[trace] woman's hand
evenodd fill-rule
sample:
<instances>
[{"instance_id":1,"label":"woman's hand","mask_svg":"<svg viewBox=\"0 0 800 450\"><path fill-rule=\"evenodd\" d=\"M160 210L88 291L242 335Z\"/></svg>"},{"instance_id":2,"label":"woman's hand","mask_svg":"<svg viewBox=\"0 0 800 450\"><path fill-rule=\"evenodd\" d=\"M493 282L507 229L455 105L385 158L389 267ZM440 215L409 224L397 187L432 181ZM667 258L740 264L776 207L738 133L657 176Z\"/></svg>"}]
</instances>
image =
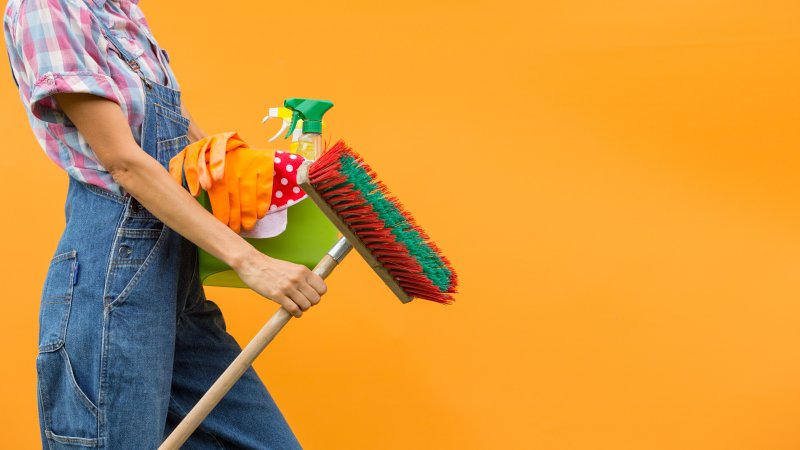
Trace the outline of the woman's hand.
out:
<instances>
[{"instance_id":1,"label":"woman's hand","mask_svg":"<svg viewBox=\"0 0 800 450\"><path fill-rule=\"evenodd\" d=\"M321 277L310 270L305 266L269 257L259 252L254 247L252 252L247 255L242 261L235 264L232 268L246 285L259 294L279 304L291 314L298 318L302 317L302 312L319 303L321 297L327 290L327 286Z\"/></svg>"}]
</instances>

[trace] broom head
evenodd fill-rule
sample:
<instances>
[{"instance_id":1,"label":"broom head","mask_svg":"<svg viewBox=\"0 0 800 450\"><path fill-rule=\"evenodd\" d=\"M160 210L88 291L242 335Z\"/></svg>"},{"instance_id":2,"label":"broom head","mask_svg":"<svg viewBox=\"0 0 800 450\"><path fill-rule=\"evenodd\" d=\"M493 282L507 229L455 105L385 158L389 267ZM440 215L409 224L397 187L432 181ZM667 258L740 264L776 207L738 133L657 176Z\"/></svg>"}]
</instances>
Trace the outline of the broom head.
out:
<instances>
[{"instance_id":1,"label":"broom head","mask_svg":"<svg viewBox=\"0 0 800 450\"><path fill-rule=\"evenodd\" d=\"M298 183L403 303L419 298L445 304L451 304L457 287L457 276L448 260L396 198L391 196L386 186L376 178L376 174L353 150L340 140L315 161L307 161L298 169Z\"/></svg>"}]
</instances>

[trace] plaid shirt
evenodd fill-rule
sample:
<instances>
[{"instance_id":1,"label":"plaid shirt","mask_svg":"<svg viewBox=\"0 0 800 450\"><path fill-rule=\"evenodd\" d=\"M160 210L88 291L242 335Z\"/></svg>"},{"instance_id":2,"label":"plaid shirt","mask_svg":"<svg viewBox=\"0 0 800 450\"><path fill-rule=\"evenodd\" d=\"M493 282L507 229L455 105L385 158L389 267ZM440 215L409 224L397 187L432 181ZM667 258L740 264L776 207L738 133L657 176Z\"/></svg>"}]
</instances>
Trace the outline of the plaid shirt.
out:
<instances>
[{"instance_id":1,"label":"plaid shirt","mask_svg":"<svg viewBox=\"0 0 800 450\"><path fill-rule=\"evenodd\" d=\"M121 194L123 190L103 167L83 137L60 109L51 94L75 92L92 94L109 99L119 104L127 119L136 142L140 144L141 130L144 117L144 88L141 80L107 39L83 0L9 0L4 16L4 35L13 73L19 84L19 92L35 136L49 158L78 180ZM88 0L94 11L132 55L139 56L137 60L145 77L177 90L178 84L169 66L169 55L158 45L136 0Z\"/></svg>"}]
</instances>

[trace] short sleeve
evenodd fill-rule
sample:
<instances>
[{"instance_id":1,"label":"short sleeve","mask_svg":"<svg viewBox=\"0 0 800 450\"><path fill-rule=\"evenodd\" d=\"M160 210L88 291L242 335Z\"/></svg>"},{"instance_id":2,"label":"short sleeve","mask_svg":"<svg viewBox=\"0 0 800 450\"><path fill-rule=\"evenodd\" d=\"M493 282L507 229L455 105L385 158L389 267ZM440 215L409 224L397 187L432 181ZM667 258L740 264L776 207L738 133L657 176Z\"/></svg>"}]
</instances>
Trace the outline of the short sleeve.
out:
<instances>
[{"instance_id":1,"label":"short sleeve","mask_svg":"<svg viewBox=\"0 0 800 450\"><path fill-rule=\"evenodd\" d=\"M110 76L108 61L107 43L99 25L83 0L24 0L21 4L13 35L13 46L20 56L24 73L18 73L17 77L25 81L30 90L29 105L32 114L43 121L61 123L67 121L52 95L58 93L86 93L96 95L120 103L122 97L116 84Z\"/></svg>"}]
</instances>

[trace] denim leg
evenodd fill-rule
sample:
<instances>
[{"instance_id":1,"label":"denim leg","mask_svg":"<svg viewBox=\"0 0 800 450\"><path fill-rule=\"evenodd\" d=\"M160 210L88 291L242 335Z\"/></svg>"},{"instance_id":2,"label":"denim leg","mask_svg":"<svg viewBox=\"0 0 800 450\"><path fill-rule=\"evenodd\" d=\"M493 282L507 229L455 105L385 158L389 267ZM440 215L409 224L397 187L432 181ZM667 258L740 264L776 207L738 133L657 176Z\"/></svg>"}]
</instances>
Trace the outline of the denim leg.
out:
<instances>
[{"instance_id":1,"label":"denim leg","mask_svg":"<svg viewBox=\"0 0 800 450\"><path fill-rule=\"evenodd\" d=\"M104 448L115 450L156 449L161 444L170 395L177 311L183 308L176 293L184 275L180 236L140 211L138 216L127 217L118 229L110 254L109 268L103 284L104 313L99 398L98 402L100 439Z\"/></svg>"},{"instance_id":2,"label":"denim leg","mask_svg":"<svg viewBox=\"0 0 800 450\"><path fill-rule=\"evenodd\" d=\"M98 399L100 348L101 331L103 326L103 307L98 290L92 288L90 272L93 260L90 253L73 247L68 242L60 247L51 261L47 275L40 307L39 352L36 359L38 408L43 449L51 450L72 448L101 447L102 441L98 434ZM81 283L77 282L80 275Z\"/></svg>"},{"instance_id":3,"label":"denim leg","mask_svg":"<svg viewBox=\"0 0 800 450\"><path fill-rule=\"evenodd\" d=\"M118 450L158 448L162 440L171 384L177 304L176 287L183 273L178 270L180 242L170 230L162 230L162 224L142 211L134 212L125 200L112 198L71 180L66 210L67 226L49 266L40 307L39 353L36 359L40 424L44 448L49 450L92 447Z\"/></svg>"},{"instance_id":4,"label":"denim leg","mask_svg":"<svg viewBox=\"0 0 800 450\"><path fill-rule=\"evenodd\" d=\"M206 299L203 290L198 284L196 300L185 310L179 320L176 338L171 395L165 437L169 434L240 352L241 348L227 331L221 311L215 303ZM251 366L202 423L185 445L185 449L217 449L224 448L289 450L302 448L275 402Z\"/></svg>"},{"instance_id":5,"label":"denim leg","mask_svg":"<svg viewBox=\"0 0 800 450\"><path fill-rule=\"evenodd\" d=\"M121 268L123 276L118 280L111 274L106 288L113 292L115 283L130 288L133 281L137 285L124 296L107 305L103 344L103 359L101 367L101 430L108 434L104 437L108 449L156 449L162 441L164 422L167 412L172 373L172 361L175 342L176 304L176 285L180 271L176 269L180 263L176 235L169 230L165 230L165 234L156 246L151 257L139 266L127 269ZM134 268L139 272L132 277L126 270L133 272Z\"/></svg>"},{"instance_id":6,"label":"denim leg","mask_svg":"<svg viewBox=\"0 0 800 450\"><path fill-rule=\"evenodd\" d=\"M153 449L160 445L163 426L163 418L166 414L171 374L172 340L170 328L174 329L174 308L156 306L169 303L166 298L143 293L131 297L109 313L103 365L106 373L102 393L103 429L108 432L106 439L109 449ZM154 319L149 313L164 315L169 323L159 323L160 319Z\"/></svg>"}]
</instances>

